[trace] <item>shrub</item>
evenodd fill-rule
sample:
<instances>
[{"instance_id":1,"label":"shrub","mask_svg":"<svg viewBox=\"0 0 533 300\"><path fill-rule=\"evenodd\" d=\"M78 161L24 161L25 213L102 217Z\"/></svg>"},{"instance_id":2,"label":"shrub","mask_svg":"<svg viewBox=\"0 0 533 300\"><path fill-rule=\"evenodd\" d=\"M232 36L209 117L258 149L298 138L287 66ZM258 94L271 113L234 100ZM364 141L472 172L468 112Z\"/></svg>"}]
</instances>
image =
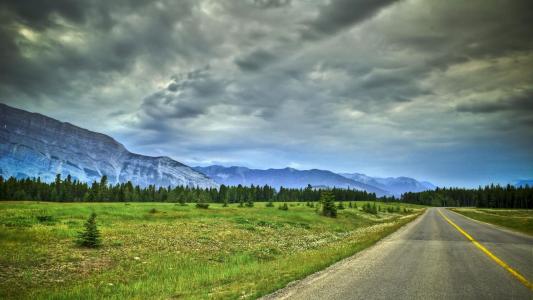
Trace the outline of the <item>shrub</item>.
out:
<instances>
[{"instance_id":1,"label":"shrub","mask_svg":"<svg viewBox=\"0 0 533 300\"><path fill-rule=\"evenodd\" d=\"M196 203L196 208L204 209L208 209L209 205L208 203Z\"/></svg>"},{"instance_id":2,"label":"shrub","mask_svg":"<svg viewBox=\"0 0 533 300\"><path fill-rule=\"evenodd\" d=\"M98 248L101 244L100 232L98 230L96 222L96 215L93 211L84 225L85 229L81 232L79 232L77 242L79 246L90 248Z\"/></svg>"},{"instance_id":3,"label":"shrub","mask_svg":"<svg viewBox=\"0 0 533 300\"><path fill-rule=\"evenodd\" d=\"M289 208L287 204L288 203L283 203L283 205L281 205L277 208L281 210L287 211Z\"/></svg>"},{"instance_id":4,"label":"shrub","mask_svg":"<svg viewBox=\"0 0 533 300\"><path fill-rule=\"evenodd\" d=\"M269 200L267 204L266 203L266 207L274 207L274 205L272 201L273 200Z\"/></svg>"},{"instance_id":5,"label":"shrub","mask_svg":"<svg viewBox=\"0 0 533 300\"><path fill-rule=\"evenodd\" d=\"M158 213L158 210L154 208L153 208L149 210L149 213L153 214Z\"/></svg>"},{"instance_id":6,"label":"shrub","mask_svg":"<svg viewBox=\"0 0 533 300\"><path fill-rule=\"evenodd\" d=\"M53 216L49 215L39 215L35 218L41 223L53 223L54 221L54 220Z\"/></svg>"},{"instance_id":7,"label":"shrub","mask_svg":"<svg viewBox=\"0 0 533 300\"><path fill-rule=\"evenodd\" d=\"M205 194L200 194L198 197L196 205L196 208L204 209L208 209L209 205L208 201L207 196L203 195Z\"/></svg>"},{"instance_id":8,"label":"shrub","mask_svg":"<svg viewBox=\"0 0 533 300\"><path fill-rule=\"evenodd\" d=\"M340 210L341 210L345 209L343 201L340 201L338 204L337 208Z\"/></svg>"}]
</instances>

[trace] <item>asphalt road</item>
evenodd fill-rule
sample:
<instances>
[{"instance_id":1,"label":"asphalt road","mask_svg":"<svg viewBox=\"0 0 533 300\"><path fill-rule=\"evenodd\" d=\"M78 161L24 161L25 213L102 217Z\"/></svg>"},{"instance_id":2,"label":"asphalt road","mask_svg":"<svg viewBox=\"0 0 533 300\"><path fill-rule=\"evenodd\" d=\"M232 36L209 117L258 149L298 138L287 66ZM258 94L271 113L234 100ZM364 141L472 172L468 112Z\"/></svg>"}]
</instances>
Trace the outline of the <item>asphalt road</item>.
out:
<instances>
[{"instance_id":1,"label":"asphalt road","mask_svg":"<svg viewBox=\"0 0 533 300\"><path fill-rule=\"evenodd\" d=\"M494 226L472 220L443 208L429 208L425 214L374 246L325 270L315 274L273 294L265 299L460 299L533 299L533 291L529 289L514 276L477 247L440 215L439 211L469 234L497 257L524 276L529 282L533 282L533 238L528 236L504 230Z\"/></svg>"}]
</instances>

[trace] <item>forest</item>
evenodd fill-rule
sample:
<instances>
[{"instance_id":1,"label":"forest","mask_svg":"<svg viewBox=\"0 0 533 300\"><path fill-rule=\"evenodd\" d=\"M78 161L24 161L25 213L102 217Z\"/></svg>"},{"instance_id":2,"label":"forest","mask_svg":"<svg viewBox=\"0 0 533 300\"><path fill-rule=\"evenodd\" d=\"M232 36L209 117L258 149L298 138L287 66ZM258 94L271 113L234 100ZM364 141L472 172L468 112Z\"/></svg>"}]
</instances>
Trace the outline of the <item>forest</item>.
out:
<instances>
[{"instance_id":1,"label":"forest","mask_svg":"<svg viewBox=\"0 0 533 300\"><path fill-rule=\"evenodd\" d=\"M406 193L401 196L401 201L408 203L432 206L471 207L488 208L510 208L533 209L533 187L525 186L521 187L517 187L510 185L505 186L495 185L484 186L476 189L454 188L438 188L432 191L428 191L413 193Z\"/></svg>"},{"instance_id":2,"label":"forest","mask_svg":"<svg viewBox=\"0 0 533 300\"><path fill-rule=\"evenodd\" d=\"M194 187L179 186L175 187L156 187L152 185L145 187L133 186L131 182L109 185L106 175L102 177L100 181L89 184L75 180L68 176L64 179L58 174L53 182L48 183L36 178L17 179L13 177L5 179L0 175L0 200L26 200L64 202L164 202L197 203L203 202L218 203L235 203L266 202L270 201L281 202L320 201L321 190L310 186L302 189L280 187L279 191L267 185L263 186L228 186L222 185L218 188L205 189ZM337 201L371 201L377 199L375 194L357 190L334 188L330 190ZM390 200L385 197L381 200Z\"/></svg>"}]
</instances>

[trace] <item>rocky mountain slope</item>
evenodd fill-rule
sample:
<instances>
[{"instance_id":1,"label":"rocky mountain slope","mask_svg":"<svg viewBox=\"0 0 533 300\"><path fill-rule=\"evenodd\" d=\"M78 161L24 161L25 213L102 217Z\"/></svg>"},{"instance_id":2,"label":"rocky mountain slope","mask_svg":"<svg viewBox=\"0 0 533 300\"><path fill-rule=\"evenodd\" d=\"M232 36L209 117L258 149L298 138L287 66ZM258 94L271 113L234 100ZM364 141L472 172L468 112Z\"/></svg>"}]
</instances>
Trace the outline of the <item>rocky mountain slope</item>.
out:
<instances>
[{"instance_id":1,"label":"rocky mountain slope","mask_svg":"<svg viewBox=\"0 0 533 300\"><path fill-rule=\"evenodd\" d=\"M99 181L102 175L107 175L110 183L115 183L131 181L134 185L178 186L176 185L207 187L217 187L218 184L203 174L198 172L187 166L168 157L152 157L129 152L124 146L108 136L100 133L94 132L38 114L14 108L0 103L0 175L6 178L12 176L20 178L29 177L39 177L45 181L52 181L59 172L63 177L69 174L75 179L86 182Z\"/></svg>"}]
</instances>

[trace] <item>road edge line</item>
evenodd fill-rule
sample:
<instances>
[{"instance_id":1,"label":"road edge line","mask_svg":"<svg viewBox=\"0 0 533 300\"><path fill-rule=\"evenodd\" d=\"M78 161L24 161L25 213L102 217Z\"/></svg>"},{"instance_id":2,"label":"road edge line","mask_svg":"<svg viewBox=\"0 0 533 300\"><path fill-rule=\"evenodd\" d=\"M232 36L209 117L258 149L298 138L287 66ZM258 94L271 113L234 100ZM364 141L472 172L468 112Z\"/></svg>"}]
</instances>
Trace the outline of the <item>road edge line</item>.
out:
<instances>
[{"instance_id":1,"label":"road edge line","mask_svg":"<svg viewBox=\"0 0 533 300\"><path fill-rule=\"evenodd\" d=\"M517 271L512 268L506 263L491 252L485 247L459 226L452 221L447 217L438 209L439 214L451 225L463 235L470 241L479 249L490 258L516 278L519 281L529 289L533 291L533 284L529 282L526 278Z\"/></svg>"}]
</instances>

